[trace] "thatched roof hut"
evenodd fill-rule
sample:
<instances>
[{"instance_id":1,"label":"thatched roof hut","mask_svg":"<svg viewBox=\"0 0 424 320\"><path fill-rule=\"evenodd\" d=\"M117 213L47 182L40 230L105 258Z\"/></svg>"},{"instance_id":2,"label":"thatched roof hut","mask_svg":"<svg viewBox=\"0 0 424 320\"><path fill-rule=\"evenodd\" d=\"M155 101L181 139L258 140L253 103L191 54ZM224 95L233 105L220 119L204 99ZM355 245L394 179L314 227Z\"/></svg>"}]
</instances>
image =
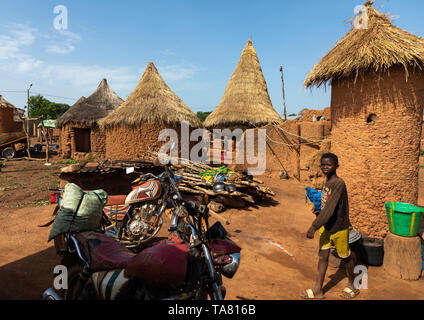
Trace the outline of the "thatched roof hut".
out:
<instances>
[{"instance_id":1,"label":"thatched roof hut","mask_svg":"<svg viewBox=\"0 0 424 320\"><path fill-rule=\"evenodd\" d=\"M56 121L56 127L61 129L60 139L61 145L61 153L64 158L77 158L85 156L86 153L93 152L103 158L105 151L105 136L98 126L98 121L107 115L124 102L109 86L106 79L103 79L96 90L88 98L82 97Z\"/></svg>"},{"instance_id":2,"label":"thatched roof hut","mask_svg":"<svg viewBox=\"0 0 424 320\"><path fill-rule=\"evenodd\" d=\"M257 54L251 40L248 40L244 48L239 61L228 83L223 96L218 106L204 121L204 125L209 128L220 127L241 127L245 128L254 127L258 127L270 123L281 123L282 119L273 107L269 96L266 82L264 78Z\"/></svg>"},{"instance_id":3,"label":"thatched roof hut","mask_svg":"<svg viewBox=\"0 0 424 320\"><path fill-rule=\"evenodd\" d=\"M339 174L346 182L349 194L350 216L353 226L369 236L384 238L388 230L387 218L384 205L387 202L404 202L416 204L418 200L418 180L420 141L424 100L424 39L413 35L393 25L388 16L381 13L372 7L372 1L367 1L363 12L365 28L354 28L335 45L315 66L304 82L305 86L320 86L327 83L331 83L331 112L332 132L331 151L338 155L340 162Z\"/></svg>"},{"instance_id":4,"label":"thatched roof hut","mask_svg":"<svg viewBox=\"0 0 424 320\"><path fill-rule=\"evenodd\" d=\"M117 109L101 121L100 125L105 128L116 126L137 126L144 122L153 123L159 122L172 123L186 121L195 127L202 127L201 123L198 118L189 108L167 85L152 62L149 62L143 75L137 86L124 103Z\"/></svg>"},{"instance_id":5,"label":"thatched roof hut","mask_svg":"<svg viewBox=\"0 0 424 320\"><path fill-rule=\"evenodd\" d=\"M82 97L68 110L59 118L57 119L56 126L60 128L69 123L80 124L89 127L96 125L97 121L105 117L106 116L124 102L109 86L106 79L103 79L94 93L87 98Z\"/></svg>"},{"instance_id":6,"label":"thatched roof hut","mask_svg":"<svg viewBox=\"0 0 424 320\"><path fill-rule=\"evenodd\" d=\"M149 62L143 75L137 86L122 105L99 122L100 126L106 130L106 155L108 159L131 160L143 159L146 150L157 151L163 143L158 141L159 132L163 129L175 129L178 133L180 130L180 125L182 121L188 122L191 128L197 128L202 127L200 120L178 96L170 89L161 76L153 63Z\"/></svg>"},{"instance_id":7,"label":"thatched roof hut","mask_svg":"<svg viewBox=\"0 0 424 320\"><path fill-rule=\"evenodd\" d=\"M387 72L391 67L401 65L408 76L408 68L417 68L421 70L424 65L424 39L411 34L406 31L394 26L388 16L379 12L372 7L373 1L367 1L364 5L367 11L367 28L354 28L340 40L336 44L315 66L304 82L305 87L320 86L332 81L333 79L356 78L360 75L370 71L377 72Z\"/></svg>"}]
</instances>

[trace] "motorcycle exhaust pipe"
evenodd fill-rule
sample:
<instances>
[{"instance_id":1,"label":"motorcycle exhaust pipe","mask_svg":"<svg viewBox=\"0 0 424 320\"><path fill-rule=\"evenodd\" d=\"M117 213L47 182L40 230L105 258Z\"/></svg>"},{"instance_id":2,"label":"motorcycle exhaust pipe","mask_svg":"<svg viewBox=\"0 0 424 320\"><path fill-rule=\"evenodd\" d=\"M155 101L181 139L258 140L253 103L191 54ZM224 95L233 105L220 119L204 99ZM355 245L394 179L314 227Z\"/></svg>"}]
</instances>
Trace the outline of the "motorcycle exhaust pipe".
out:
<instances>
[{"instance_id":1,"label":"motorcycle exhaust pipe","mask_svg":"<svg viewBox=\"0 0 424 320\"><path fill-rule=\"evenodd\" d=\"M42 296L42 300L63 300L63 298L52 288L50 288L43 292Z\"/></svg>"}]
</instances>

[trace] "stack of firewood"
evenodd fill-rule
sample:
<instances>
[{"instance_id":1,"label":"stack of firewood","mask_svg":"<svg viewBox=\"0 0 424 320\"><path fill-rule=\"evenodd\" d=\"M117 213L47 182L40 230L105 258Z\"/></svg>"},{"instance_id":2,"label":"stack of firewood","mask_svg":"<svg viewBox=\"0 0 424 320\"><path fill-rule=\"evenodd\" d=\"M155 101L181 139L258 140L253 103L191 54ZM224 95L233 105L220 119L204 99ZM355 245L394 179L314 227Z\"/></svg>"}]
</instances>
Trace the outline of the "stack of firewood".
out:
<instances>
[{"instance_id":1,"label":"stack of firewood","mask_svg":"<svg viewBox=\"0 0 424 320\"><path fill-rule=\"evenodd\" d=\"M176 163L176 168L175 175L181 177L178 181L180 191L196 194L206 194L210 196L217 197L225 206L240 207L246 204L255 204L261 200L272 198L275 194L272 190L265 186L264 182L244 173L236 172L226 177L224 184L231 184L236 187L236 191L232 192L224 191L217 193L213 191L213 182L205 180L201 175L206 171L212 172L217 169L205 164L196 162L185 159L166 157L172 163ZM157 159L158 153L149 152L149 155Z\"/></svg>"}]
</instances>

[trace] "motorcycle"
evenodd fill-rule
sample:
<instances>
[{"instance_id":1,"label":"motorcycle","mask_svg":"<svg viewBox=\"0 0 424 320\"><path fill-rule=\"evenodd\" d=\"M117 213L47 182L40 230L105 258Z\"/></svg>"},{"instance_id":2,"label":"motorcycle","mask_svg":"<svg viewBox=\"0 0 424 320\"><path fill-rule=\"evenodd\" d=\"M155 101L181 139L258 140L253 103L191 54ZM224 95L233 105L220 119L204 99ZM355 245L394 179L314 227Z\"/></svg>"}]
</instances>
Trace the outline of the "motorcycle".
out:
<instances>
[{"instance_id":1,"label":"motorcycle","mask_svg":"<svg viewBox=\"0 0 424 320\"><path fill-rule=\"evenodd\" d=\"M225 289L222 282L222 276L232 279L239 266L241 248L228 238L225 228L218 222L209 227L207 206L188 200L177 190L169 196L174 207L169 235L166 239L148 243L139 253L135 253L101 230L64 234L65 251L62 258L62 264L68 268L68 288L58 292L51 287L43 293L43 300L99 299L104 300L136 299L147 300L157 299L170 300L179 300L204 299L221 300L225 298Z\"/></svg>"},{"instance_id":2,"label":"motorcycle","mask_svg":"<svg viewBox=\"0 0 424 320\"><path fill-rule=\"evenodd\" d=\"M177 182L181 177L175 176L171 165L165 165L165 171L158 176L148 173L142 175L131 183L132 191L127 195L112 195L108 196L108 201L103 209L102 226L109 235L117 239L128 247L135 250L143 244L153 239L160 230L163 224L163 219L162 215L172 202L169 196L178 191ZM59 208L62 195L64 189L58 188L49 188L50 191L55 191L51 195L51 203L58 203Z\"/></svg>"}]
</instances>

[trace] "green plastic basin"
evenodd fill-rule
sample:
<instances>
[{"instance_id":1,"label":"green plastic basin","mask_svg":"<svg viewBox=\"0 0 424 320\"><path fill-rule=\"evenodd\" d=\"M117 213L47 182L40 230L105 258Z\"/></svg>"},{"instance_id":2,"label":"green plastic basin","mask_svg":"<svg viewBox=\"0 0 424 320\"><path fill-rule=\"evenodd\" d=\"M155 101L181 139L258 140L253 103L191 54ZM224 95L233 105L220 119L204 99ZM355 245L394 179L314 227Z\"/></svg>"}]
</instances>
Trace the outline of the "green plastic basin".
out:
<instances>
[{"instance_id":1,"label":"green plastic basin","mask_svg":"<svg viewBox=\"0 0 424 320\"><path fill-rule=\"evenodd\" d=\"M424 207L418 207L408 203L396 202L389 202L385 204L389 227L390 232L397 235L402 236L409 237L413 237L417 236L420 222L422 216L424 211Z\"/></svg>"}]
</instances>

